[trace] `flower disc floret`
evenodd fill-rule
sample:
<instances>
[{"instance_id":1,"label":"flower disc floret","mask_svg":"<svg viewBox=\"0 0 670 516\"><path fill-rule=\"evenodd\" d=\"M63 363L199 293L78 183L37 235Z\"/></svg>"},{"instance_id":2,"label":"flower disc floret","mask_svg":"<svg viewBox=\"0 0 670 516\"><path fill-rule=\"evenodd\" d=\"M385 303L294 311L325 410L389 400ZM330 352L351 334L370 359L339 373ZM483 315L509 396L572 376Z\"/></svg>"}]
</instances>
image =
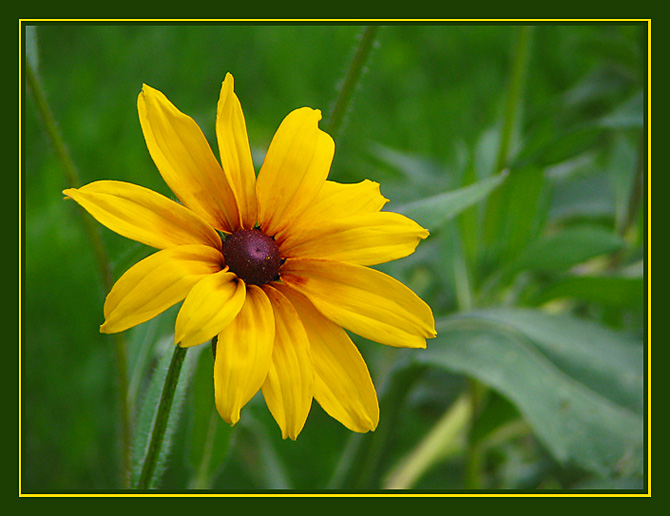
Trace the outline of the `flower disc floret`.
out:
<instances>
[{"instance_id":1,"label":"flower disc floret","mask_svg":"<svg viewBox=\"0 0 670 516\"><path fill-rule=\"evenodd\" d=\"M237 231L226 238L223 245L223 253L226 265L236 274L248 284L263 285L277 278L281 260L279 250L274 240L259 229Z\"/></svg>"}]
</instances>

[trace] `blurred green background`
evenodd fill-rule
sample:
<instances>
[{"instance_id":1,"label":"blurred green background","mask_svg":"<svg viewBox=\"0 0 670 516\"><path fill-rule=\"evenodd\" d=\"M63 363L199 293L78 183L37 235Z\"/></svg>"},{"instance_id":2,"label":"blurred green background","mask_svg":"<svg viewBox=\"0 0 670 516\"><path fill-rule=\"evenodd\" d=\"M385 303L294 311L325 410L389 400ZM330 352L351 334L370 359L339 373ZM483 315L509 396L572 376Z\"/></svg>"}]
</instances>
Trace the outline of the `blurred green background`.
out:
<instances>
[{"instance_id":1,"label":"blurred green background","mask_svg":"<svg viewBox=\"0 0 670 516\"><path fill-rule=\"evenodd\" d=\"M315 404L298 441L284 441L259 395L242 411L242 421L233 431L214 417L210 349L190 352L161 487L172 491L204 486L220 490L297 489L564 489L644 488L645 361L644 215L646 51L647 33L644 24L542 24L528 30L516 25L400 24L381 27L337 141L330 178L341 182L379 181L392 209L410 214L432 231L413 256L379 268L408 284L433 307L440 334L426 352L389 349L353 336L370 368L382 405L380 428L372 435L354 436ZM363 28L354 25L126 24L43 23L29 28L27 49L82 183L103 179L126 180L171 195L151 161L139 125L135 100L144 82L164 92L179 109L195 118L215 149L214 124L219 89L226 72L231 72L244 111L255 161L259 164L274 132L287 112L304 105L322 109L326 122ZM26 92L23 120L24 267L22 321L22 488L24 492L107 490L122 488L127 474L121 471L119 400L113 339L99 333L105 292L78 205L64 201L61 191L69 185L30 96ZM175 310L124 333L134 434L142 434L142 403L151 404L151 376L169 352ZM99 227L114 278L152 251ZM503 181L496 178L498 161L510 169ZM500 134L511 136L507 147Z\"/></svg>"}]
</instances>

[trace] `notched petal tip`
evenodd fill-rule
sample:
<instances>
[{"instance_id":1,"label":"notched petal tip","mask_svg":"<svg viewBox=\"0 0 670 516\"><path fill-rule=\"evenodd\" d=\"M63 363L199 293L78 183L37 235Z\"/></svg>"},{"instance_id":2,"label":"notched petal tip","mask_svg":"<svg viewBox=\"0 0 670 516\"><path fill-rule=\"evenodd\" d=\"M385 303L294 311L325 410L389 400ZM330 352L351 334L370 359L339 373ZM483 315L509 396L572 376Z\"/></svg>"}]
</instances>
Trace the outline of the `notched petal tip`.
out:
<instances>
[{"instance_id":1,"label":"notched petal tip","mask_svg":"<svg viewBox=\"0 0 670 516\"><path fill-rule=\"evenodd\" d=\"M142 83L142 88L140 94L158 92L158 90L152 87L145 83Z\"/></svg>"},{"instance_id":2,"label":"notched petal tip","mask_svg":"<svg viewBox=\"0 0 670 516\"><path fill-rule=\"evenodd\" d=\"M259 206L259 222L269 233L280 236L286 232L291 225L314 201L327 179L335 152L335 144L333 138L318 127L322 111L308 107L301 107L290 112L281 123L272 140L258 175L256 190Z\"/></svg>"},{"instance_id":3,"label":"notched petal tip","mask_svg":"<svg viewBox=\"0 0 670 516\"><path fill-rule=\"evenodd\" d=\"M146 101L145 97L148 95L151 95L158 91L150 86L144 83L143 83L140 91L138 95L138 104L140 107L142 103Z\"/></svg>"},{"instance_id":4,"label":"notched petal tip","mask_svg":"<svg viewBox=\"0 0 670 516\"><path fill-rule=\"evenodd\" d=\"M313 118L313 120L318 126L318 122L322 120L322 113L320 109L312 108L308 106L302 106L304 107L297 108L290 112L284 119L290 119L298 117L308 119Z\"/></svg>"},{"instance_id":5,"label":"notched petal tip","mask_svg":"<svg viewBox=\"0 0 670 516\"><path fill-rule=\"evenodd\" d=\"M225 76L224 80L222 84L225 87L229 88L230 92L234 90L234 79L233 75L229 72L227 72Z\"/></svg>"}]
</instances>

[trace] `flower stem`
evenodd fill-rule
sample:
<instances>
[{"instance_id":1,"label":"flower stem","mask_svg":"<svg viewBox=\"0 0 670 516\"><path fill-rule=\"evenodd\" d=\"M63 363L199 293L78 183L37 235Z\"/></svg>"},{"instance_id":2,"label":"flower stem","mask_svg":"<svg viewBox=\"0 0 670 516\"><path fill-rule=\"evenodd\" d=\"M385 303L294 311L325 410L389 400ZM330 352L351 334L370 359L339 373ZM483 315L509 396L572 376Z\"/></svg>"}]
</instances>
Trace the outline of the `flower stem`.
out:
<instances>
[{"instance_id":1,"label":"flower stem","mask_svg":"<svg viewBox=\"0 0 670 516\"><path fill-rule=\"evenodd\" d=\"M149 489L155 472L163 442L176 389L187 349L176 345L165 380L155 418L151 436L147 450L139 479L135 487L138 489Z\"/></svg>"},{"instance_id":2,"label":"flower stem","mask_svg":"<svg viewBox=\"0 0 670 516\"><path fill-rule=\"evenodd\" d=\"M366 62L372 50L375 38L379 28L378 26L368 26L364 28L361 36L359 45L354 55L341 88L329 116L328 122L326 125L326 130L335 140L344 120L345 115L358 82L361 76Z\"/></svg>"},{"instance_id":3,"label":"flower stem","mask_svg":"<svg viewBox=\"0 0 670 516\"><path fill-rule=\"evenodd\" d=\"M25 61L25 73L27 85L31 92L34 100L37 113L52 144L57 157L62 167L68 188L76 188L81 186L81 181L58 127L37 74L31 64L29 59ZM129 470L130 458L130 413L127 399L128 383L126 345L124 337L120 334L113 334L117 366L117 377L119 392L119 405L121 424L120 432L121 464L122 476L126 477ZM98 269L105 291L109 291L114 283L109 262L102 239L96 225L90 217L82 216L81 220L86 234L93 250Z\"/></svg>"}]
</instances>

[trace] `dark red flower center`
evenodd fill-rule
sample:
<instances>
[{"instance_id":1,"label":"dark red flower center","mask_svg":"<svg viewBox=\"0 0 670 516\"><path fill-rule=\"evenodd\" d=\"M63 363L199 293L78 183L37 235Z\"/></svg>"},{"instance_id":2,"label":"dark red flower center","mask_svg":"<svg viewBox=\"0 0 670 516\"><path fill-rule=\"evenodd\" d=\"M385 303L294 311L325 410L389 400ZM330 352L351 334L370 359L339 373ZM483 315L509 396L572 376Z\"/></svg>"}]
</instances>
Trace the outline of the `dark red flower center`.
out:
<instances>
[{"instance_id":1,"label":"dark red flower center","mask_svg":"<svg viewBox=\"0 0 670 516\"><path fill-rule=\"evenodd\" d=\"M226 237L223 243L223 253L226 265L248 284L261 285L277 279L281 260L279 250L274 240L258 229L238 231Z\"/></svg>"}]
</instances>

